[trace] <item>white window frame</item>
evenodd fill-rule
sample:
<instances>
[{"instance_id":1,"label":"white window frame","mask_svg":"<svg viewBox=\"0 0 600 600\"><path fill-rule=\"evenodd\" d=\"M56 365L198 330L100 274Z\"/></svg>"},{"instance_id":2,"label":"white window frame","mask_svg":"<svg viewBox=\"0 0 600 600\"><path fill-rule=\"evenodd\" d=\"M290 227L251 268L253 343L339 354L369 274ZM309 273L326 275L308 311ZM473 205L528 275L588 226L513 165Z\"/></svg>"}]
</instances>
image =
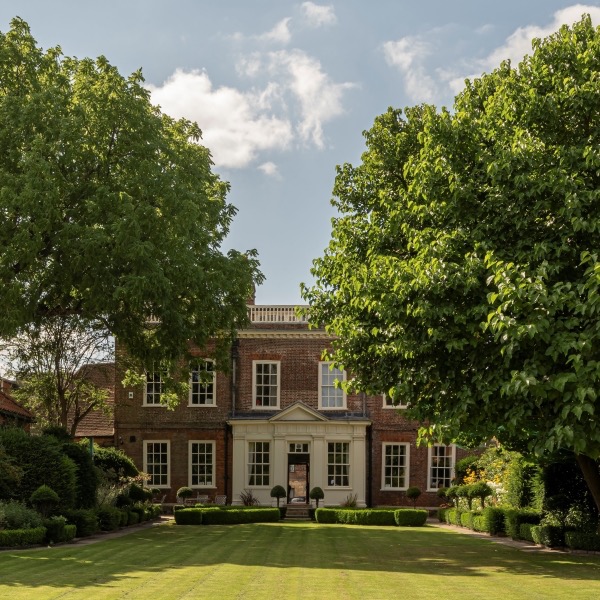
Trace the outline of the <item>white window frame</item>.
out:
<instances>
[{"instance_id":1,"label":"white window frame","mask_svg":"<svg viewBox=\"0 0 600 600\"><path fill-rule=\"evenodd\" d=\"M214 440L189 440L188 445L188 484L190 488L197 489L216 488L216 445ZM193 448L193 444L206 444L207 446L211 446L211 456L212 460L211 463L204 463L211 466L211 470L210 483L203 484L193 483L193 476L194 478L193 469L194 465L192 460L194 455Z\"/></svg>"},{"instance_id":2,"label":"white window frame","mask_svg":"<svg viewBox=\"0 0 600 600\"><path fill-rule=\"evenodd\" d=\"M148 482L148 487L163 489L170 488L170 473L171 475L170 462L171 455L170 446L170 440L143 440L143 468L144 472L150 474L151 478ZM157 463L160 464L166 464L166 483L160 484L155 483L152 479L153 473L150 473L150 464L148 461L148 446L151 444L166 444L166 463Z\"/></svg>"},{"instance_id":3,"label":"white window frame","mask_svg":"<svg viewBox=\"0 0 600 600\"><path fill-rule=\"evenodd\" d=\"M400 403L395 405L391 402L391 398L388 394L384 394L382 395L383 403L383 408L386 409L394 409L398 410L399 409L403 410L408 408L408 404L404 403ZM387 401L390 400L390 402Z\"/></svg>"},{"instance_id":4,"label":"white window frame","mask_svg":"<svg viewBox=\"0 0 600 600\"><path fill-rule=\"evenodd\" d=\"M410 444L403 442L384 442L382 445L382 461L381 484L381 491L402 491L408 489L410 480ZM387 447L404 447L404 466L404 484L406 485L400 487L386 486L386 477L387 479L386 469ZM396 466L400 467L400 465L389 465L393 467Z\"/></svg>"},{"instance_id":5,"label":"white window frame","mask_svg":"<svg viewBox=\"0 0 600 600\"><path fill-rule=\"evenodd\" d=\"M428 448L427 473L427 491L436 491L441 487L450 487L448 486L433 486L432 475L434 453L434 448L448 448L451 450L450 455L450 466L449 464L450 471L448 479L448 483L450 484L455 475L456 453L456 445L454 444L449 445L439 444L434 444ZM443 469L448 467L439 467Z\"/></svg>"},{"instance_id":6,"label":"white window frame","mask_svg":"<svg viewBox=\"0 0 600 600\"><path fill-rule=\"evenodd\" d=\"M249 440L246 447L247 454L246 461L246 481L249 488L265 489L270 488L272 463L272 444L270 440ZM249 462L253 453L251 449L254 444L263 444L260 451L263 456L265 453L264 444L267 444L268 462L254 463ZM252 465L268 465L267 473L252 473ZM252 482L252 477L260 477L264 481L259 484ZM264 480L266 474L266 484ZM256 453L256 448L253 452Z\"/></svg>"},{"instance_id":7,"label":"white window frame","mask_svg":"<svg viewBox=\"0 0 600 600\"><path fill-rule=\"evenodd\" d=\"M200 407L205 408L209 408L216 407L217 403L217 393L216 378L215 359L209 359L199 358L194 366L196 366L190 372L189 387L188 406L196 408ZM193 373L200 370L196 368L202 363L212 365L212 382L207 383L193 382ZM207 396L206 388L208 385L212 385L212 403L207 403L193 402L194 392L194 385L199 386L198 396Z\"/></svg>"},{"instance_id":8,"label":"white window frame","mask_svg":"<svg viewBox=\"0 0 600 600\"><path fill-rule=\"evenodd\" d=\"M144 383L143 394L143 406L156 407L164 407L165 405L161 403L161 399L163 391L163 380L161 371L154 371L150 372L146 372L146 382ZM152 391L152 397L158 396L158 401L148 402L148 386L150 385L154 386L154 385L158 384L159 388L158 392ZM154 379L150 380L150 377L155 378L158 374L159 380Z\"/></svg>"},{"instance_id":9,"label":"white window frame","mask_svg":"<svg viewBox=\"0 0 600 600\"><path fill-rule=\"evenodd\" d=\"M263 410L279 410L280 404L281 380L281 361L273 360L253 360L252 365L252 400L254 409ZM258 378L257 369L258 365L276 365L276 405L257 405L257 396Z\"/></svg>"},{"instance_id":10,"label":"white window frame","mask_svg":"<svg viewBox=\"0 0 600 600\"><path fill-rule=\"evenodd\" d=\"M347 396L345 390L341 387L338 388L329 384L324 384L323 380L324 370L325 368L332 373L337 372L341 373L342 377L340 383L346 380L346 372L339 369L331 369L332 363L327 361L319 361L318 384L318 404L320 410L343 410L347 408ZM323 387L331 388L340 390L342 395L342 406L323 406Z\"/></svg>"},{"instance_id":11,"label":"white window frame","mask_svg":"<svg viewBox=\"0 0 600 600\"><path fill-rule=\"evenodd\" d=\"M327 487L338 489L351 489L351 458L352 446L350 441L346 440L329 440L326 442L327 446ZM335 460L332 464L329 459L329 455L331 454L329 446L331 444L344 444L347 448L346 456L347 458L347 462L336 463ZM330 473L330 466L336 467L337 466L346 466L346 473L345 474ZM338 477L347 477L347 484L337 484L334 480ZM335 447L333 453L336 454Z\"/></svg>"}]
</instances>

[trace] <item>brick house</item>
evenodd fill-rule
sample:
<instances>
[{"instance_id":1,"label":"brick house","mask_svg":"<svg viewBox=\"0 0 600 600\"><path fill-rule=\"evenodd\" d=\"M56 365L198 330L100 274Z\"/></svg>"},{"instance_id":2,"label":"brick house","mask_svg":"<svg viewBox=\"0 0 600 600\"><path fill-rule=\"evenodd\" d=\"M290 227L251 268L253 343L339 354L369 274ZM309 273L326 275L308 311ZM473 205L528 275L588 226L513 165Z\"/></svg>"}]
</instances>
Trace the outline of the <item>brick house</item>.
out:
<instances>
[{"instance_id":1,"label":"brick house","mask_svg":"<svg viewBox=\"0 0 600 600\"><path fill-rule=\"evenodd\" d=\"M410 486L418 486L423 492L417 503L422 506L438 506L437 488L450 485L455 461L467 452L451 446L415 447L417 424L403 417L402 410L390 405L385 396L347 395L333 382L346 376L321 360L322 353L332 342L324 330L310 328L295 314L294 307L250 305L250 327L239 331L232 349L228 374L216 370L209 348L197 351L198 363L191 372L189 397L172 411L160 404L160 374L149 372L144 389L115 386L115 442L151 477L149 486L162 489L169 502L175 502L177 489L185 485L210 498L226 494L229 503L239 503L242 491L249 490L264 504L271 504L270 489L279 484L288 490L288 500L305 497L314 486L323 488L325 505L337 505L354 495L359 506L411 505L404 492ZM123 379L117 347L117 382Z\"/></svg>"},{"instance_id":2,"label":"brick house","mask_svg":"<svg viewBox=\"0 0 600 600\"><path fill-rule=\"evenodd\" d=\"M35 420L33 414L14 400L10 394L10 392L13 388L14 383L4 378L0 378L0 427L5 426L14 426L22 428L29 432L31 425Z\"/></svg>"}]
</instances>

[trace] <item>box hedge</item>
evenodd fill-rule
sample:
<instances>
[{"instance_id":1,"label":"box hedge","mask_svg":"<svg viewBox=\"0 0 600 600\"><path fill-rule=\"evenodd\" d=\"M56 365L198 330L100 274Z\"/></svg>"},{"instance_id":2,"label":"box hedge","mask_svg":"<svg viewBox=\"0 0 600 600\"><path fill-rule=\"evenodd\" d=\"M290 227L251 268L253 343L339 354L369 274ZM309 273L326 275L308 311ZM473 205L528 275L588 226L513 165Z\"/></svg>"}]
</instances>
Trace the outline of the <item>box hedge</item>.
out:
<instances>
[{"instance_id":1,"label":"box hedge","mask_svg":"<svg viewBox=\"0 0 600 600\"><path fill-rule=\"evenodd\" d=\"M551 525L534 525L531 529L532 538L535 543L549 547L561 547L565 546L565 533L562 527Z\"/></svg>"},{"instance_id":2,"label":"box hedge","mask_svg":"<svg viewBox=\"0 0 600 600\"><path fill-rule=\"evenodd\" d=\"M203 520L203 510L196 508L187 508L183 510L176 511L174 517L177 525L198 525L202 524Z\"/></svg>"},{"instance_id":3,"label":"box hedge","mask_svg":"<svg viewBox=\"0 0 600 600\"><path fill-rule=\"evenodd\" d=\"M427 510L419 509L399 509L394 511L394 520L396 525L401 526L417 526L417 527L425 525L428 515Z\"/></svg>"},{"instance_id":4,"label":"box hedge","mask_svg":"<svg viewBox=\"0 0 600 600\"><path fill-rule=\"evenodd\" d=\"M13 547L43 544L46 534L46 528L44 526L26 529L0 530L0 547Z\"/></svg>"},{"instance_id":5,"label":"box hedge","mask_svg":"<svg viewBox=\"0 0 600 600\"><path fill-rule=\"evenodd\" d=\"M523 524L539 525L541 517L540 512L523 509L504 509L504 516L505 530L507 535L514 539L520 539L520 526Z\"/></svg>"},{"instance_id":6,"label":"box hedge","mask_svg":"<svg viewBox=\"0 0 600 600\"><path fill-rule=\"evenodd\" d=\"M572 531L567 531L565 534L565 545L572 549L591 551L600 551L600 534L594 532Z\"/></svg>"},{"instance_id":7,"label":"box hedge","mask_svg":"<svg viewBox=\"0 0 600 600\"><path fill-rule=\"evenodd\" d=\"M113 531L118 529L121 525L122 514L120 509L112 506L102 506L95 510L99 526L101 531Z\"/></svg>"},{"instance_id":8,"label":"box hedge","mask_svg":"<svg viewBox=\"0 0 600 600\"><path fill-rule=\"evenodd\" d=\"M99 531L98 519L94 511L87 509L71 509L73 510L64 511L62 515L66 517L68 523L76 525L77 529L77 537L85 537L93 535Z\"/></svg>"}]
</instances>

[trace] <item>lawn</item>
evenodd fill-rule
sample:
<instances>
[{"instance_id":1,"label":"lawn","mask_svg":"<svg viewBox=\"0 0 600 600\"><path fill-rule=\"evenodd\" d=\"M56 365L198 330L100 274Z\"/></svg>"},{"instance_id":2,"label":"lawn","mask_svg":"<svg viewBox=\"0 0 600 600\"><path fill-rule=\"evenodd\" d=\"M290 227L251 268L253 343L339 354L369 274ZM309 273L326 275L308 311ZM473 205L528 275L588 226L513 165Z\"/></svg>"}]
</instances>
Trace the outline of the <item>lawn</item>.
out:
<instances>
[{"instance_id":1,"label":"lawn","mask_svg":"<svg viewBox=\"0 0 600 600\"><path fill-rule=\"evenodd\" d=\"M390 599L395 598L461 600L486 599L600 599L600 556L542 552L527 552L452 531L433 528L360 527L306 523L275 523L232 526L178 526L169 524L84 546L64 545L53 548L0 552L0 598L21 599L73 598L98 599L120 598L137 599L205 598L284 599Z\"/></svg>"}]
</instances>

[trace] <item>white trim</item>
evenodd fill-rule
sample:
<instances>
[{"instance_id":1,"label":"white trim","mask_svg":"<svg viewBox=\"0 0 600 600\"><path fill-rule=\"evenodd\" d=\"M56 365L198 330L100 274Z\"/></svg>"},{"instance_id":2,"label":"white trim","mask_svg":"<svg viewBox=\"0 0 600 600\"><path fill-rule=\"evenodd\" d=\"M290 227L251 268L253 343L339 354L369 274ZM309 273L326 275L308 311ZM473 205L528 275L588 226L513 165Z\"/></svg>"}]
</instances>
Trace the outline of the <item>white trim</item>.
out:
<instances>
[{"instance_id":1,"label":"white trim","mask_svg":"<svg viewBox=\"0 0 600 600\"><path fill-rule=\"evenodd\" d=\"M214 359L210 358L204 358L200 357L196 359L196 364L193 366L199 366L199 362L212 363L213 367L213 379L212 383L213 387L213 402L210 404L194 403L192 402L193 388L192 374L195 369L190 369L188 402L188 407L197 408L212 408L217 406L217 383L216 364Z\"/></svg>"},{"instance_id":2,"label":"white trim","mask_svg":"<svg viewBox=\"0 0 600 600\"><path fill-rule=\"evenodd\" d=\"M324 455L326 472L325 474L326 478L326 489L330 489L335 490L339 489L350 490L352 489L352 440L342 440L344 439L337 440L327 439L325 442L325 457ZM330 464L334 465L337 463L329 463L329 444L347 444L347 457L348 463L341 463L347 465L347 471L348 485L335 485L332 481L329 474L329 468ZM334 483L336 476L334 473Z\"/></svg>"},{"instance_id":3,"label":"white trim","mask_svg":"<svg viewBox=\"0 0 600 600\"><path fill-rule=\"evenodd\" d=\"M216 489L216 444L214 440L188 440L188 486L193 489ZM211 478L212 480L210 484L206 484L200 485L192 483L192 444L206 444L212 446L212 453L211 451L212 459L212 474Z\"/></svg>"},{"instance_id":4,"label":"white trim","mask_svg":"<svg viewBox=\"0 0 600 600\"><path fill-rule=\"evenodd\" d=\"M332 363L329 361L319 361L318 366L318 402L319 410L343 410L347 408L347 396L345 390L342 388L334 388L342 390L342 406L335 406L333 407L329 406L325 407L322 402L323 374L323 366L328 364L328 370L333 371L331 368ZM346 372L336 368L335 370L342 373L342 382L346 380ZM332 387L328 385L327 387Z\"/></svg>"},{"instance_id":5,"label":"white trim","mask_svg":"<svg viewBox=\"0 0 600 600\"><path fill-rule=\"evenodd\" d=\"M404 442L382 442L381 465L381 491L403 491L410 487L410 443ZM404 468L405 472L404 479L404 487L386 487L385 483L386 477L385 471L386 465L386 448L392 446L405 446L404 463Z\"/></svg>"},{"instance_id":6,"label":"white trim","mask_svg":"<svg viewBox=\"0 0 600 600\"><path fill-rule=\"evenodd\" d=\"M145 473L149 473L147 456L148 452L147 449L149 444L166 443L166 453L167 459L166 463L167 467L167 484L156 484L150 480L149 487L163 489L170 488L170 476L171 472L170 463L171 458L170 445L170 440L156 440L152 439L143 441L143 470Z\"/></svg>"},{"instance_id":7,"label":"white trim","mask_svg":"<svg viewBox=\"0 0 600 600\"><path fill-rule=\"evenodd\" d=\"M443 447L451 449L450 463L450 481L455 475L456 453L456 444L447 445L441 444L436 443L428 447L427 470L427 491L437 491L441 487L445 486L437 486L433 487L431 479L432 459L432 448L437 447Z\"/></svg>"},{"instance_id":8,"label":"white trim","mask_svg":"<svg viewBox=\"0 0 600 600\"><path fill-rule=\"evenodd\" d=\"M281 361L277 360L252 360L252 405L253 409L264 410L279 410L280 406L281 378ZM257 390L257 364L268 364L277 366L276 373L277 380L276 387L276 405L271 405L265 406L256 404L257 396L256 392Z\"/></svg>"}]
</instances>

